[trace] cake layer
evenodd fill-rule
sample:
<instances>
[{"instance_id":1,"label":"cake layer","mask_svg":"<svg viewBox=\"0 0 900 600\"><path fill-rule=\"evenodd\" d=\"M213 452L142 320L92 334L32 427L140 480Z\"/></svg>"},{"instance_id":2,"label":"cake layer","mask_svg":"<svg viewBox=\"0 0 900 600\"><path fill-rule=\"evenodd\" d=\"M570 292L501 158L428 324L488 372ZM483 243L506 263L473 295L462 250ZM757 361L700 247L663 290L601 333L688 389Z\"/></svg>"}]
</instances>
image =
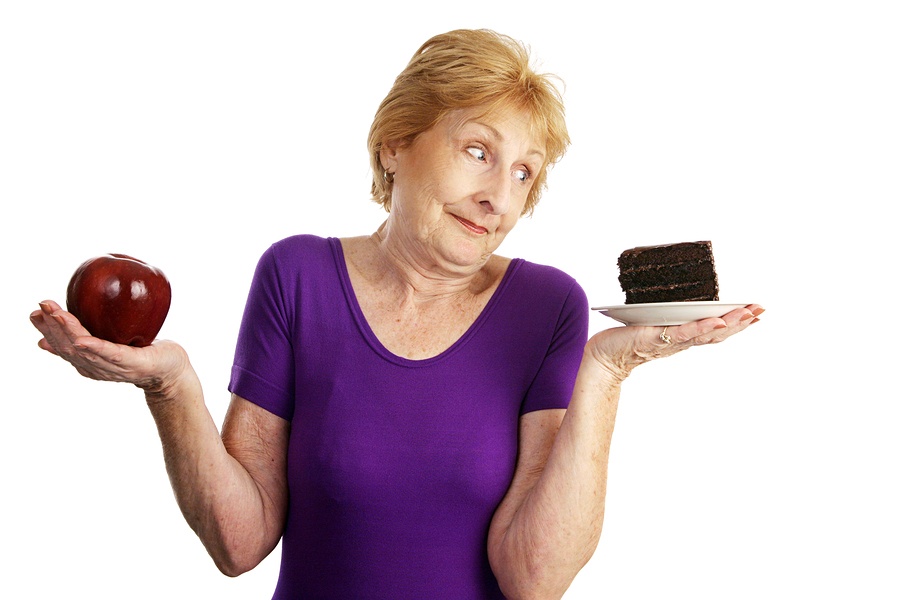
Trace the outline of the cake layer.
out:
<instances>
[{"instance_id":1,"label":"cake layer","mask_svg":"<svg viewBox=\"0 0 900 600\"><path fill-rule=\"evenodd\" d=\"M716 278L714 267L712 263L708 261L698 262L686 262L669 265L646 265L629 270L620 273L619 280L624 289L660 285L660 280L672 284L688 283Z\"/></svg>"},{"instance_id":2,"label":"cake layer","mask_svg":"<svg viewBox=\"0 0 900 600\"><path fill-rule=\"evenodd\" d=\"M715 281L702 281L670 286L630 290L626 291L626 304L656 303L661 302L701 301L718 300L717 287Z\"/></svg>"},{"instance_id":3,"label":"cake layer","mask_svg":"<svg viewBox=\"0 0 900 600\"><path fill-rule=\"evenodd\" d=\"M713 261L711 242L706 241L698 242L685 242L663 245L638 247L626 250L619 257L618 264L620 269L628 269L645 265L661 266L662 265L679 263L689 261Z\"/></svg>"}]
</instances>

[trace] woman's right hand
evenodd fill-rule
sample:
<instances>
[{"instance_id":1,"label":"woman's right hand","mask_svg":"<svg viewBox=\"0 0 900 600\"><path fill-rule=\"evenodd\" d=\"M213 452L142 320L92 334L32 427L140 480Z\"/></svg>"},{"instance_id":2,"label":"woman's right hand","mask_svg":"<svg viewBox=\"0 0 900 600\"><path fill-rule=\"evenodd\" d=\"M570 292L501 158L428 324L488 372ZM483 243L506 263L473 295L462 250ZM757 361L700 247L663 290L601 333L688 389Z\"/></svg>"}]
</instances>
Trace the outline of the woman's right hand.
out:
<instances>
[{"instance_id":1,"label":"woman's right hand","mask_svg":"<svg viewBox=\"0 0 900 600\"><path fill-rule=\"evenodd\" d=\"M132 383L146 392L159 393L172 384L186 371L189 364L186 352L175 342L158 340L149 346L141 348L117 344L91 336L74 315L62 309L55 301L47 300L40 303L40 309L31 313L30 320L43 336L38 343L39 347L66 360L83 376L96 380Z\"/></svg>"},{"instance_id":2,"label":"woman's right hand","mask_svg":"<svg viewBox=\"0 0 900 600\"><path fill-rule=\"evenodd\" d=\"M286 465L290 423L245 399L234 396L220 434L205 404L201 385L183 349L174 342L158 340L143 348L120 345L91 336L76 317L51 301L44 301L30 317L33 324L43 334L39 347L68 361L82 375L95 380L128 382L142 388L159 433L167 472L180 509L223 573L235 576L254 567L277 546L285 526L288 504L287 469Z\"/></svg>"}]
</instances>

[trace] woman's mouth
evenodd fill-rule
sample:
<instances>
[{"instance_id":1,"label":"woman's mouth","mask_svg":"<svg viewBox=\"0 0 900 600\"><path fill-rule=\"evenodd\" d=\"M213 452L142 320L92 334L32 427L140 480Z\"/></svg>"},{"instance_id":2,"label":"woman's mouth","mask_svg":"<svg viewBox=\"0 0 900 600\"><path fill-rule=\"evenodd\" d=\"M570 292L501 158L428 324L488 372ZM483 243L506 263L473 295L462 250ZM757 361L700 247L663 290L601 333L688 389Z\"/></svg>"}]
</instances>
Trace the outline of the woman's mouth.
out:
<instances>
[{"instance_id":1,"label":"woman's mouth","mask_svg":"<svg viewBox=\"0 0 900 600\"><path fill-rule=\"evenodd\" d=\"M487 229L472 222L460 217L456 215L451 215L467 229L472 232L476 234L482 235L487 233L489 231Z\"/></svg>"}]
</instances>

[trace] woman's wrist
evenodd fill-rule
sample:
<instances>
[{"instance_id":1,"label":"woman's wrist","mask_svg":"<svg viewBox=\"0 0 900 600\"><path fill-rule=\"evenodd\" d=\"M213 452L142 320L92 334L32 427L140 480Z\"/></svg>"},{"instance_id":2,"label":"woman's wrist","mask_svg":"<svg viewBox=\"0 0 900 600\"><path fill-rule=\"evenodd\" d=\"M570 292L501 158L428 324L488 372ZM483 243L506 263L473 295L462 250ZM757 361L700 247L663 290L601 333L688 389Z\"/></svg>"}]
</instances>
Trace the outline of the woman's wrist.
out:
<instances>
[{"instance_id":1,"label":"woman's wrist","mask_svg":"<svg viewBox=\"0 0 900 600\"><path fill-rule=\"evenodd\" d=\"M630 375L632 367L622 364L618 364L612 357L599 353L593 348L589 346L583 356L579 376L588 387L595 390L604 390L608 393L617 393L625 379Z\"/></svg>"},{"instance_id":2,"label":"woman's wrist","mask_svg":"<svg viewBox=\"0 0 900 600\"><path fill-rule=\"evenodd\" d=\"M596 376L609 385L619 387L629 375L638 363L627 360L623 353L615 354L603 351L603 345L599 339L602 332L588 342L583 361L588 364L592 371L597 372Z\"/></svg>"},{"instance_id":3,"label":"woman's wrist","mask_svg":"<svg viewBox=\"0 0 900 600\"><path fill-rule=\"evenodd\" d=\"M175 343L165 343L162 360L163 364L158 372L143 379L134 382L134 385L144 391L146 401L150 404L157 404L174 400L183 396L185 391L197 378L191 366L186 351Z\"/></svg>"}]
</instances>

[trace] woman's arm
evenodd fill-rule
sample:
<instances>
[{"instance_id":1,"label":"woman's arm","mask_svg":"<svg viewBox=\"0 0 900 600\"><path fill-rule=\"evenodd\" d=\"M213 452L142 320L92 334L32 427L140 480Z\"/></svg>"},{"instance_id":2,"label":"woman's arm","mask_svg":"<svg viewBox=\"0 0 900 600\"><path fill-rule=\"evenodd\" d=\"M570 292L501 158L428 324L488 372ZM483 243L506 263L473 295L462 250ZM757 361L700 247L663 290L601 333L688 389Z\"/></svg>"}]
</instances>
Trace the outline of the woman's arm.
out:
<instances>
[{"instance_id":1,"label":"woman's arm","mask_svg":"<svg viewBox=\"0 0 900 600\"><path fill-rule=\"evenodd\" d=\"M287 509L286 455L289 432L288 422L237 396L233 397L220 435L204 402L202 388L185 351L173 342L158 341L145 348L122 346L91 337L75 318L52 302L45 302L31 316L32 323L43 335L39 347L67 360L83 375L92 379L133 383L144 390L147 404L158 428L170 481L183 514L223 573L234 576L253 568L276 546L281 536Z\"/></svg>"},{"instance_id":2,"label":"woman's arm","mask_svg":"<svg viewBox=\"0 0 900 600\"><path fill-rule=\"evenodd\" d=\"M217 566L225 575L236 576L254 568L274 549L281 537L286 517L288 502L286 474L286 457L290 423L238 396L233 395L220 436L204 404L198 384L185 382L163 396L148 392L147 401L157 425L164 452L166 468L178 503L187 522L197 534Z\"/></svg>"},{"instance_id":3,"label":"woman's arm","mask_svg":"<svg viewBox=\"0 0 900 600\"><path fill-rule=\"evenodd\" d=\"M610 387L600 395L590 389L600 382L591 381L592 370L582 366L568 410L544 410L528 413L520 419L520 445L517 466L510 488L492 519L488 540L490 562L504 595L512 600L560 598L595 550L600 536L604 514L608 457L618 400L618 388Z\"/></svg>"},{"instance_id":4,"label":"woman's arm","mask_svg":"<svg viewBox=\"0 0 900 600\"><path fill-rule=\"evenodd\" d=\"M667 329L672 343L662 341L659 327L621 327L599 332L588 341L567 411L547 410L525 414L520 421L520 448L517 466L510 488L494 515L488 537L488 551L491 565L505 595L512 599L541 599L560 598L596 549L603 523L609 451L622 383L635 367L653 359L671 355L692 346L719 342L749 326L762 311L761 307L753 305L732 312L720 319L709 319Z\"/></svg>"}]
</instances>

